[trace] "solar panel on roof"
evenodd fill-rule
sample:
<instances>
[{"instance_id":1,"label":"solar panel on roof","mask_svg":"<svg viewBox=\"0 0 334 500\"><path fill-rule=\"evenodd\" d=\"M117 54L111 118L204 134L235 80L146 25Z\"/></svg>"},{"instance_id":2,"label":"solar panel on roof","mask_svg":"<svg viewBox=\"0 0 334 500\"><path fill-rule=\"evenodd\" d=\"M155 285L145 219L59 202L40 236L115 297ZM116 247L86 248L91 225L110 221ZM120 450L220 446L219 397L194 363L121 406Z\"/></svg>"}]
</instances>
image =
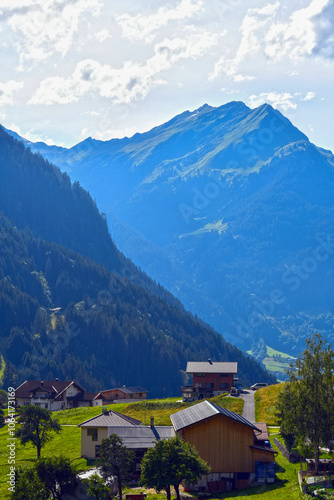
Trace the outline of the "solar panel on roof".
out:
<instances>
[{"instance_id":1,"label":"solar panel on roof","mask_svg":"<svg viewBox=\"0 0 334 500\"><path fill-rule=\"evenodd\" d=\"M195 423L199 422L215 415L219 413L225 416L241 423L248 426L252 427L254 429L259 430L257 427L243 417L227 409L221 407L213 403L207 401L203 401L195 405L180 411L174 414L170 417L175 430L177 431Z\"/></svg>"}]
</instances>

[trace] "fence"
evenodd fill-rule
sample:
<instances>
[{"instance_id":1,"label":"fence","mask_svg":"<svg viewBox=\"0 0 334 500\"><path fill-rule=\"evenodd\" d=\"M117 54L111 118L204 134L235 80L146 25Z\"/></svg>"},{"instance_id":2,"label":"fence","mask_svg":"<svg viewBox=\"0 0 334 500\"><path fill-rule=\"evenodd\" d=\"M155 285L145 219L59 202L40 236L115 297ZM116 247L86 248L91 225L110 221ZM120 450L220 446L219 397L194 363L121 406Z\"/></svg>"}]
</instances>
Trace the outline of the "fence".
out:
<instances>
[{"instance_id":1,"label":"fence","mask_svg":"<svg viewBox=\"0 0 334 500\"><path fill-rule=\"evenodd\" d=\"M274 443L279 450L288 461L292 463L295 463L300 461L300 454L296 452L290 453L282 443L276 438L274 438Z\"/></svg>"}]
</instances>

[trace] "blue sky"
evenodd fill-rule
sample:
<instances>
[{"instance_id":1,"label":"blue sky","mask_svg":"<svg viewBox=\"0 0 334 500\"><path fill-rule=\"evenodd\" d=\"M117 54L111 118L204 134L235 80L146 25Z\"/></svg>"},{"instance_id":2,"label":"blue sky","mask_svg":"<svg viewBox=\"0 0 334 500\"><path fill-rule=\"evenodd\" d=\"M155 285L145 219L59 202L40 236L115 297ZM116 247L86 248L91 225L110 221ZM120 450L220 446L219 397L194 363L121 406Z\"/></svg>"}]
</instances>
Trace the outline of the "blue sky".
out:
<instances>
[{"instance_id":1,"label":"blue sky","mask_svg":"<svg viewBox=\"0 0 334 500\"><path fill-rule=\"evenodd\" d=\"M0 123L31 140L70 146L90 136L102 140L133 135L137 132L144 132L186 110L193 110L206 103L217 106L233 100L241 100L253 108L267 101L281 111L317 145L334 151L333 127L334 109L333 78L334 74L334 0L271 0L171 0L166 2L149 0L0 0L1 73L0 78Z\"/></svg>"}]
</instances>

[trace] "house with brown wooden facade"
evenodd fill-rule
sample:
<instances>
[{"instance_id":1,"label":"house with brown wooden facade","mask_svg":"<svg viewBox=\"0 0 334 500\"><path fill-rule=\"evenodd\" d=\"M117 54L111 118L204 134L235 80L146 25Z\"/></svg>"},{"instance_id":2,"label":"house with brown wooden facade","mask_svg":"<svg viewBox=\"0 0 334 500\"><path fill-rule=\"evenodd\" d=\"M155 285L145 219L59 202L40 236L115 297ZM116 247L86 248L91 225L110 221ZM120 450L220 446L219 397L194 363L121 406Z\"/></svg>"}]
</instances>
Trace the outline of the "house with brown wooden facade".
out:
<instances>
[{"instance_id":1,"label":"house with brown wooden facade","mask_svg":"<svg viewBox=\"0 0 334 500\"><path fill-rule=\"evenodd\" d=\"M99 397L102 397L103 405L110 404L115 402L119 403L124 401L125 402L130 402L129 399L133 402L139 402L146 399L148 391L140 387L128 387L122 386L124 387L115 388L107 390L104 390L99 393Z\"/></svg>"},{"instance_id":2,"label":"house with brown wooden facade","mask_svg":"<svg viewBox=\"0 0 334 500\"><path fill-rule=\"evenodd\" d=\"M266 442L267 440L260 437L262 433L267 437L265 424L261 424L261 428L235 413L208 401L204 401L171 415L171 420L175 431L194 446L200 455L211 467L211 471L207 476L203 476L197 485L192 485L192 488L205 490L213 493L233 489L242 489L258 483L270 483L275 481L275 451Z\"/></svg>"},{"instance_id":3,"label":"house with brown wooden facade","mask_svg":"<svg viewBox=\"0 0 334 500\"><path fill-rule=\"evenodd\" d=\"M266 423L253 424L240 415L205 400L171 415L172 426L155 426L152 417L150 425L141 425L140 421L111 410L88 420L79 425L81 429L81 456L90 459L98 458L99 450L103 439L108 438L111 434L115 434L121 438L125 446L135 452L136 459L133 472L135 478L139 479L142 459L146 451L155 445L159 439L170 439L178 433L195 447L200 455L211 467L211 472L207 475L203 476L196 485L188 485L189 489L209 492L213 494L222 491L246 488L252 485L264 483L271 483L275 481L275 452L270 446Z\"/></svg>"},{"instance_id":4,"label":"house with brown wooden facade","mask_svg":"<svg viewBox=\"0 0 334 500\"><path fill-rule=\"evenodd\" d=\"M87 406L102 406L102 399L98 393L88 393L74 381L59 381L59 378L51 381L33 380L27 380L20 385L15 391L16 403L16 407L31 405L38 406L52 411Z\"/></svg>"},{"instance_id":5,"label":"house with brown wooden facade","mask_svg":"<svg viewBox=\"0 0 334 500\"><path fill-rule=\"evenodd\" d=\"M237 380L238 366L237 362L214 362L210 360L203 362L187 362L186 373L192 376L192 385L182 386L182 398L184 402L200 400L207 398L213 397L225 392L229 392L232 386L234 386Z\"/></svg>"}]
</instances>

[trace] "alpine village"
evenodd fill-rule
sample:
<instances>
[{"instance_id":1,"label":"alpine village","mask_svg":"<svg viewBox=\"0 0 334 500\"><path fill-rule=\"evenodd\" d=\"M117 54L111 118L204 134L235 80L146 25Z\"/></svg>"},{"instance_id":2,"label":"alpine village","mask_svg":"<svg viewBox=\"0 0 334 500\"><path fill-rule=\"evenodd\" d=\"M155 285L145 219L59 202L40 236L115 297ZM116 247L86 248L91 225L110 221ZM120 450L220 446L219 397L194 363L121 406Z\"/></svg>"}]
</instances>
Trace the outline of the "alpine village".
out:
<instances>
[{"instance_id":1,"label":"alpine village","mask_svg":"<svg viewBox=\"0 0 334 500\"><path fill-rule=\"evenodd\" d=\"M334 222L334 155L315 145L279 111L266 103L252 109L240 101L214 107L206 104L193 111L186 111L145 133L106 141L89 138L69 148L30 141L13 130L0 126L0 369L1 499L29 500L70 499L182 500L245 498L267 500L334 499L334 352L333 348Z\"/></svg>"}]
</instances>

